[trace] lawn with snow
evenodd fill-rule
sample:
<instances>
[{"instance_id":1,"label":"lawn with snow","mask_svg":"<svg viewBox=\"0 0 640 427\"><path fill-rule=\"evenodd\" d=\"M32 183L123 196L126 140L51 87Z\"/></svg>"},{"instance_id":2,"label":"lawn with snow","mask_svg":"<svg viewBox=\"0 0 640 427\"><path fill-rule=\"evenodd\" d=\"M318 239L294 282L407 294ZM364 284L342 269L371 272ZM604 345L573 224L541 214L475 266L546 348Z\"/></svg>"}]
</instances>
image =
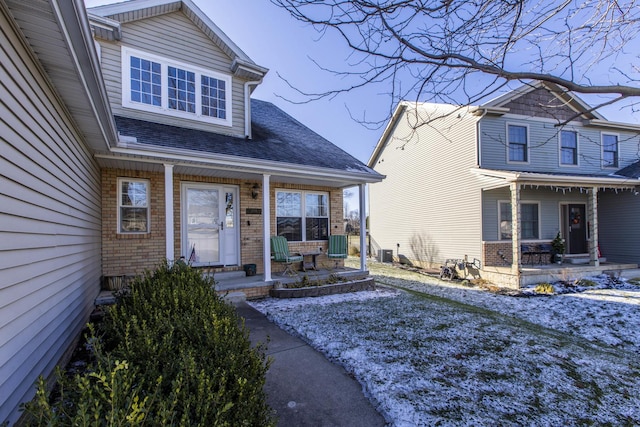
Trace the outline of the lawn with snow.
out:
<instances>
[{"instance_id":1,"label":"lawn with snow","mask_svg":"<svg viewBox=\"0 0 640 427\"><path fill-rule=\"evenodd\" d=\"M373 263L369 267L378 285L384 285L379 290L331 296L290 300L266 299L250 303L283 328L299 336L354 375L363 386L364 391L392 426L455 425L640 425L640 363L637 356L640 351L640 287L626 283L613 283L602 277L592 279L596 286L552 296L518 297L497 294L452 282L445 282L417 273Z\"/></svg>"}]
</instances>

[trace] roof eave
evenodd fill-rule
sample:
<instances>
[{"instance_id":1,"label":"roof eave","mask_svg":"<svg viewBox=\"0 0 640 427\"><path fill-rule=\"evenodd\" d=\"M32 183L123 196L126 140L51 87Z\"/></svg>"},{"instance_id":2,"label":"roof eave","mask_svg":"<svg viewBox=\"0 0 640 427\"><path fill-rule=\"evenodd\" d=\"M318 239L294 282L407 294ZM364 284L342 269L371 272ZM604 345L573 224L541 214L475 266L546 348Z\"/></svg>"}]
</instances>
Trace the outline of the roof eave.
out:
<instances>
[{"instance_id":1,"label":"roof eave","mask_svg":"<svg viewBox=\"0 0 640 427\"><path fill-rule=\"evenodd\" d=\"M400 102L397 106L391 118L387 124L372 153L367 163L367 166L372 169L374 168L381 154L388 139L392 133L397 123L400 119L402 115L407 107L406 103Z\"/></svg>"},{"instance_id":2,"label":"roof eave","mask_svg":"<svg viewBox=\"0 0 640 427\"><path fill-rule=\"evenodd\" d=\"M503 180L506 185L513 183L532 185L548 185L585 186L615 188L630 188L640 185L640 179L623 177L599 176L563 175L562 176L550 174L512 171L503 171L477 168L473 168L470 172L480 175Z\"/></svg>"},{"instance_id":3,"label":"roof eave","mask_svg":"<svg viewBox=\"0 0 640 427\"><path fill-rule=\"evenodd\" d=\"M112 148L110 154L98 154L95 158L102 159L114 158L120 156L133 156L138 159L143 158L153 162L189 165L197 164L205 167L216 168L237 168L249 170L258 174L275 174L292 177L297 176L307 179L313 179L329 181L345 181L344 186L379 182L383 180L384 176L370 169L366 170L339 170L332 168L318 167L228 155L203 153L199 151L163 147L134 142L121 142L118 147Z\"/></svg>"}]
</instances>

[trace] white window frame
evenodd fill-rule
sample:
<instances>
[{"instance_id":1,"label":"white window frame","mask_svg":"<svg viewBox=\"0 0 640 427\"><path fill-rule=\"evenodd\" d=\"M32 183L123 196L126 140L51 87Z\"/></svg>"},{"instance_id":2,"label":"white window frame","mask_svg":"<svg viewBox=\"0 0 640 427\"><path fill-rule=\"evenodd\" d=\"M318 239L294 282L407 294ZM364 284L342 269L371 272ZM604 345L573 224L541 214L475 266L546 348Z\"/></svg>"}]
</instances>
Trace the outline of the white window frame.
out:
<instances>
[{"instance_id":1,"label":"white window frame","mask_svg":"<svg viewBox=\"0 0 640 427\"><path fill-rule=\"evenodd\" d=\"M559 131L558 136L558 156L559 166L564 167L579 167L580 163L579 158L580 136L579 132L575 129L566 128ZM563 163L562 158L562 149L563 151L562 136L563 132L571 132L575 134L576 138L576 146L575 150L576 160L575 158L576 163Z\"/></svg>"},{"instance_id":2,"label":"white window frame","mask_svg":"<svg viewBox=\"0 0 640 427\"><path fill-rule=\"evenodd\" d=\"M498 220L498 231L497 236L499 241L509 241L513 239L513 235L511 238L502 238L501 227L502 220L501 209L501 205L504 204L511 206L511 202L507 200L498 200L498 210L497 214ZM538 223L537 238L532 239L528 238L523 240L533 240L535 241L540 240L541 232L541 218L540 203L539 201L521 200L519 205L536 205L538 213ZM512 215L513 218L513 212ZM521 221L522 224L522 218ZM522 235L521 238L522 241Z\"/></svg>"},{"instance_id":3,"label":"white window frame","mask_svg":"<svg viewBox=\"0 0 640 427\"><path fill-rule=\"evenodd\" d=\"M146 179L119 177L117 180L117 234L149 234L151 226L150 221L150 192L151 190L150 181ZM123 182L131 182L144 184L146 188L146 200L144 208L146 209L146 219L147 229L144 231L124 231L122 228L121 208L126 207L122 205L122 186Z\"/></svg>"},{"instance_id":4,"label":"white window frame","mask_svg":"<svg viewBox=\"0 0 640 427\"><path fill-rule=\"evenodd\" d=\"M274 202L275 212L275 224L276 228L275 232L277 235L278 219L278 193L282 192L289 193L296 193L300 194L301 206L300 205L301 213L301 235L302 239L301 242L325 242L326 240L308 240L306 234L306 196L310 194L327 196L327 216L314 216L313 218L327 218L327 239L331 233L331 220L330 197L330 193L322 191L286 189L283 188L275 190L275 198Z\"/></svg>"},{"instance_id":5,"label":"white window frame","mask_svg":"<svg viewBox=\"0 0 640 427\"><path fill-rule=\"evenodd\" d=\"M620 161L620 134L616 133L608 132L601 132L601 165L603 169L619 169ZM605 151L604 148L605 145L604 140L605 135L612 136L616 137L616 165L609 165L605 163L604 154Z\"/></svg>"},{"instance_id":6,"label":"white window frame","mask_svg":"<svg viewBox=\"0 0 640 427\"><path fill-rule=\"evenodd\" d=\"M528 124L517 123L513 122L507 122L506 125L506 162L509 164L530 164L530 150L531 142L530 133L530 129ZM526 146L525 151L526 159L525 161L511 160L510 157L510 147L509 128L512 126L522 127L525 128L526 136Z\"/></svg>"},{"instance_id":7,"label":"white window frame","mask_svg":"<svg viewBox=\"0 0 640 427\"><path fill-rule=\"evenodd\" d=\"M179 62L168 58L123 46L121 50L122 102L123 107L168 115L176 117L216 124L224 126L232 126L232 80L231 76L218 72ZM161 64L161 106L156 106L131 100L131 71L130 62L132 56ZM169 108L168 68L169 66L195 73L195 95L196 107L194 113ZM217 79L225 82L225 119L202 115L202 88L201 79L203 75Z\"/></svg>"}]
</instances>

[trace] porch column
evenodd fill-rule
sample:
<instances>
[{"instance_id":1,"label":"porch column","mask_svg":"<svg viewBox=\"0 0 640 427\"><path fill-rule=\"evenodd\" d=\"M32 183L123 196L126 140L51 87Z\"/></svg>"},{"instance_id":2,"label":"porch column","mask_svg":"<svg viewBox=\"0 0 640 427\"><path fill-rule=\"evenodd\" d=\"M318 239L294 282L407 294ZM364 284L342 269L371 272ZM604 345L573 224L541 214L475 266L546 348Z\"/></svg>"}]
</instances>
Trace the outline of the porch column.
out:
<instances>
[{"instance_id":1,"label":"porch column","mask_svg":"<svg viewBox=\"0 0 640 427\"><path fill-rule=\"evenodd\" d=\"M262 191L263 203L262 207L263 213L263 252L264 274L264 281L268 282L272 281L271 272L270 236L271 235L270 204L270 175L264 174L263 179Z\"/></svg>"},{"instance_id":2,"label":"porch column","mask_svg":"<svg viewBox=\"0 0 640 427\"><path fill-rule=\"evenodd\" d=\"M599 266L598 247L599 247L598 232L598 202L597 198L598 192L598 187L593 187L589 192L589 197L587 203L587 219L589 227L587 232L590 234L588 240L590 261L590 265L595 266Z\"/></svg>"},{"instance_id":3,"label":"porch column","mask_svg":"<svg viewBox=\"0 0 640 427\"><path fill-rule=\"evenodd\" d=\"M513 182L510 184L512 227L512 271L515 275L519 272L521 265L520 244L521 240L520 235L521 226L520 219L521 216L520 211L520 184Z\"/></svg>"},{"instance_id":4,"label":"porch column","mask_svg":"<svg viewBox=\"0 0 640 427\"><path fill-rule=\"evenodd\" d=\"M366 243L367 234L366 223L366 203L365 199L366 191L366 184L359 184L359 199L360 221L360 267L361 271L366 271L367 267L367 251L368 247Z\"/></svg>"},{"instance_id":5,"label":"porch column","mask_svg":"<svg viewBox=\"0 0 640 427\"><path fill-rule=\"evenodd\" d=\"M170 164L164 164L165 192L165 234L166 258L170 264L175 260L174 247L174 209L173 186L173 171L174 165Z\"/></svg>"}]
</instances>

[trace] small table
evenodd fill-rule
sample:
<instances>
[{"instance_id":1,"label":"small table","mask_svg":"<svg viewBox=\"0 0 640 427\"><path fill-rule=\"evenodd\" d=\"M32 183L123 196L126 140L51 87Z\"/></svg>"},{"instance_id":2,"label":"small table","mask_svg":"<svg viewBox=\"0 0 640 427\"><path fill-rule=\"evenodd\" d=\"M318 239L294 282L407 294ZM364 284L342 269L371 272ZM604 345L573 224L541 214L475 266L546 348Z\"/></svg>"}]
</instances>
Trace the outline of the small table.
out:
<instances>
[{"instance_id":1,"label":"small table","mask_svg":"<svg viewBox=\"0 0 640 427\"><path fill-rule=\"evenodd\" d=\"M316 260L317 256L321 254L323 252L314 251L316 252L304 252L300 254L303 256L302 266L302 270L306 272L308 268L309 269L312 269L317 271L317 262ZM309 262L305 261L305 256L309 256L312 257L311 261Z\"/></svg>"}]
</instances>

